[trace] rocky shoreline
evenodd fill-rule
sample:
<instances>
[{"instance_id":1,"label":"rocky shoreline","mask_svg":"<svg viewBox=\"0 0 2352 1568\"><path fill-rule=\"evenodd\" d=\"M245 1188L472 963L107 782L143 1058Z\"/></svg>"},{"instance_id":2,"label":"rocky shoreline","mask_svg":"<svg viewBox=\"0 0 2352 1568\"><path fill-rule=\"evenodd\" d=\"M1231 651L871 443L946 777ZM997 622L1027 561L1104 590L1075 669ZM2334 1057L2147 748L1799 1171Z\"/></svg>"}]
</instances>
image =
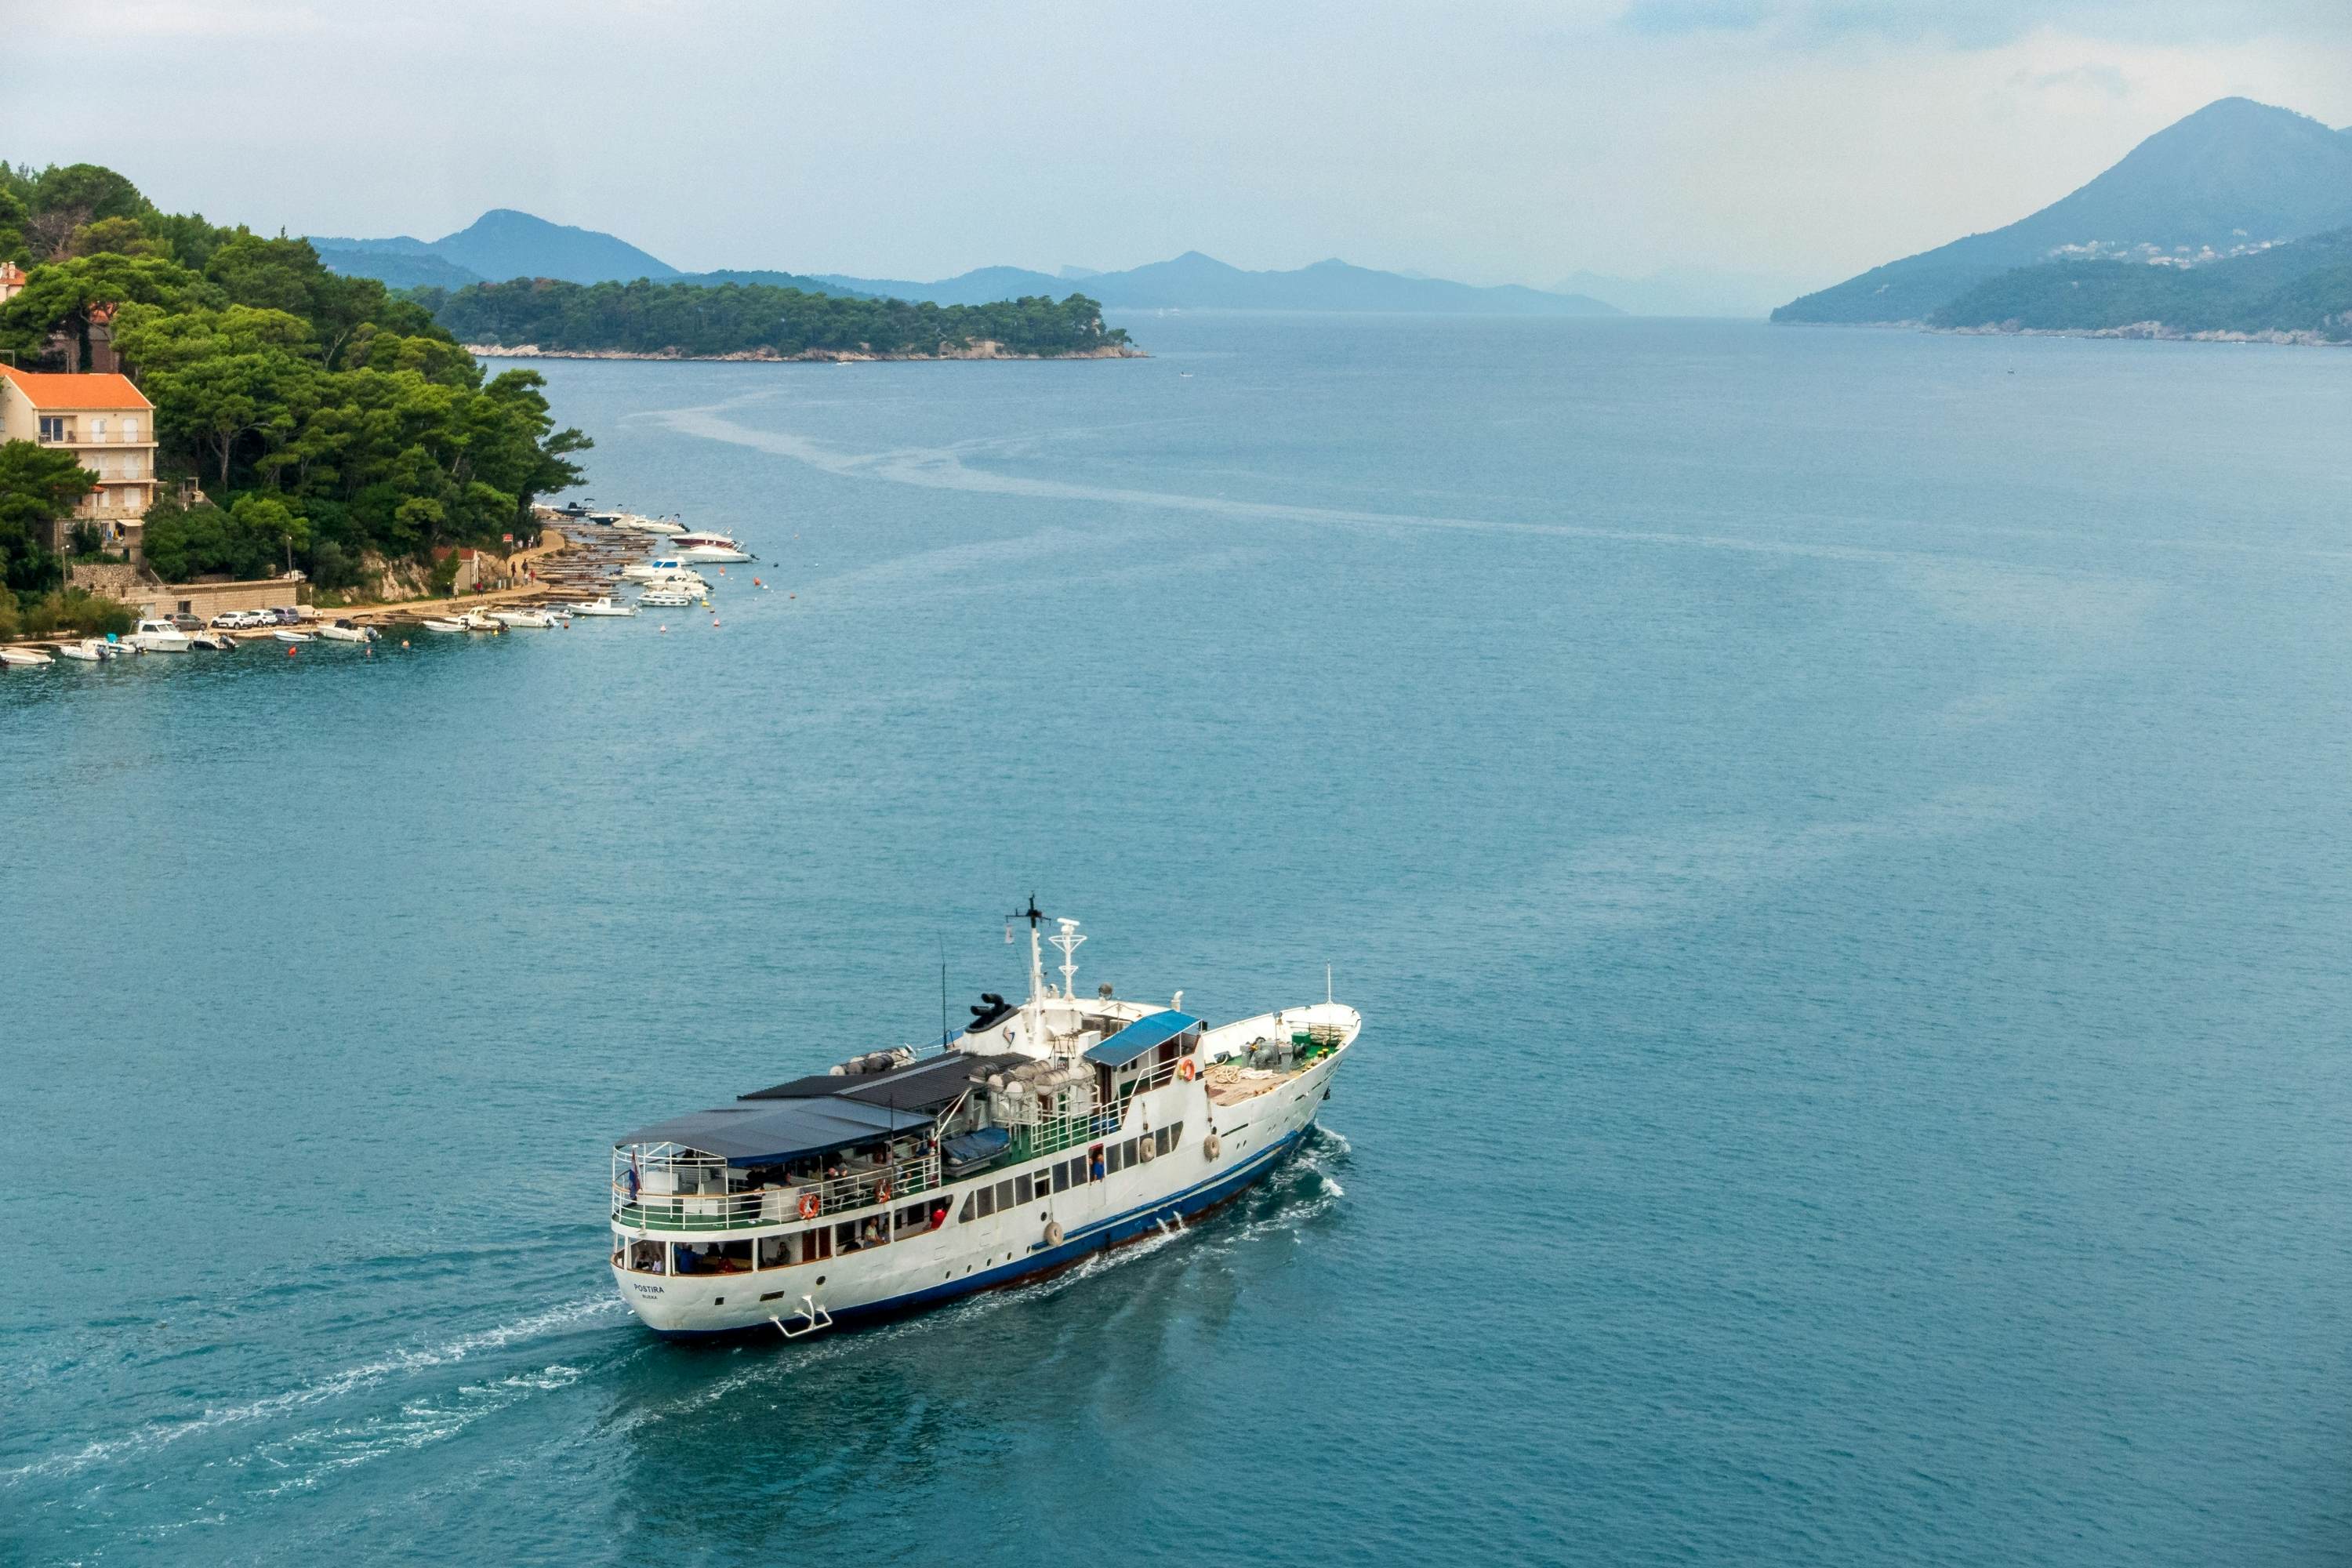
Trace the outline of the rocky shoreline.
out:
<instances>
[{"instance_id":1,"label":"rocky shoreline","mask_svg":"<svg viewBox=\"0 0 2352 1568\"><path fill-rule=\"evenodd\" d=\"M1008 352L996 341L982 340L963 349L946 348L932 353L888 353L810 349L788 355L768 347L711 354L695 354L674 349L648 351L552 349L534 345L466 344L466 351L478 357L606 360L852 363L891 361L1007 360L1085 360L1150 357L1130 345L1108 344L1082 352L1052 355Z\"/></svg>"},{"instance_id":2,"label":"rocky shoreline","mask_svg":"<svg viewBox=\"0 0 2352 1568\"><path fill-rule=\"evenodd\" d=\"M2158 321L2146 321L2108 328L2028 328L2002 324L1926 329L1951 335L1998 336L2046 336L2139 341L2154 341L2328 347L2352 347L2352 341L2329 337L2314 331L2269 330L2254 332L2212 330L2187 331Z\"/></svg>"}]
</instances>

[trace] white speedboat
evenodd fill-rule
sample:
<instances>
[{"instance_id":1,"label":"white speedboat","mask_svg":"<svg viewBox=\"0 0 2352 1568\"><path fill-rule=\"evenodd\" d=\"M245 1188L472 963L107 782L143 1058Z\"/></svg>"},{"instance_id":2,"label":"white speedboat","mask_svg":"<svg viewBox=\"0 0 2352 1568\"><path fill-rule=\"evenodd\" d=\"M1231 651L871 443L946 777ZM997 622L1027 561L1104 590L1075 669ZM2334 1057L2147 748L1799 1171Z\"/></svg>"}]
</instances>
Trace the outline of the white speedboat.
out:
<instances>
[{"instance_id":1,"label":"white speedboat","mask_svg":"<svg viewBox=\"0 0 2352 1568\"><path fill-rule=\"evenodd\" d=\"M666 536L685 532L683 525L674 521L658 520L636 514L622 513L614 516L612 525L625 530L649 534Z\"/></svg>"},{"instance_id":2,"label":"white speedboat","mask_svg":"<svg viewBox=\"0 0 2352 1568\"><path fill-rule=\"evenodd\" d=\"M509 629L551 629L556 623L551 617L541 612L528 609L510 609L493 612L491 618Z\"/></svg>"},{"instance_id":3,"label":"white speedboat","mask_svg":"<svg viewBox=\"0 0 2352 1568\"><path fill-rule=\"evenodd\" d=\"M53 656L32 649L7 647L0 647L0 665L16 668L34 668L54 664L55 660Z\"/></svg>"},{"instance_id":4,"label":"white speedboat","mask_svg":"<svg viewBox=\"0 0 2352 1568\"><path fill-rule=\"evenodd\" d=\"M272 638L289 645L300 645L313 643L318 639L314 634L288 626L278 626L271 632Z\"/></svg>"},{"instance_id":5,"label":"white speedboat","mask_svg":"<svg viewBox=\"0 0 2352 1568\"><path fill-rule=\"evenodd\" d=\"M686 607L696 604L696 596L686 590L664 584L652 587L639 596L639 605L659 607Z\"/></svg>"},{"instance_id":6,"label":"white speedboat","mask_svg":"<svg viewBox=\"0 0 2352 1568\"><path fill-rule=\"evenodd\" d=\"M573 606L572 614L584 617L620 617L634 616L639 613L635 606L616 602L609 596L601 596L595 600Z\"/></svg>"},{"instance_id":7,"label":"white speedboat","mask_svg":"<svg viewBox=\"0 0 2352 1568\"><path fill-rule=\"evenodd\" d=\"M676 536L668 542L680 561L687 563L746 563L754 559L730 536L711 533L688 533Z\"/></svg>"},{"instance_id":8,"label":"white speedboat","mask_svg":"<svg viewBox=\"0 0 2352 1568\"><path fill-rule=\"evenodd\" d=\"M641 563L634 563L623 568L622 576L630 581L651 583L677 583L698 588L709 586L706 579L677 557L665 557Z\"/></svg>"},{"instance_id":9,"label":"white speedboat","mask_svg":"<svg viewBox=\"0 0 2352 1568\"><path fill-rule=\"evenodd\" d=\"M183 653L190 651L191 644L188 635L165 619L141 619L128 640L142 651L151 653Z\"/></svg>"},{"instance_id":10,"label":"white speedboat","mask_svg":"<svg viewBox=\"0 0 2352 1568\"><path fill-rule=\"evenodd\" d=\"M467 631L478 633L496 633L502 629L499 621L478 609L467 611L459 618Z\"/></svg>"},{"instance_id":11,"label":"white speedboat","mask_svg":"<svg viewBox=\"0 0 2352 1568\"><path fill-rule=\"evenodd\" d=\"M63 658L79 662L101 662L109 657L104 650L107 645L100 639L91 638L80 641L58 645L57 652Z\"/></svg>"},{"instance_id":12,"label":"white speedboat","mask_svg":"<svg viewBox=\"0 0 2352 1568\"><path fill-rule=\"evenodd\" d=\"M459 619L441 617L426 617L420 622L424 629L439 633L463 634L469 629L466 623Z\"/></svg>"},{"instance_id":13,"label":"white speedboat","mask_svg":"<svg viewBox=\"0 0 2352 1568\"><path fill-rule=\"evenodd\" d=\"M319 628L316 635L328 640L351 643L367 643L380 640L381 634L370 627L358 625L347 619L339 618Z\"/></svg>"},{"instance_id":14,"label":"white speedboat","mask_svg":"<svg viewBox=\"0 0 2352 1568\"><path fill-rule=\"evenodd\" d=\"M1019 1005L985 993L969 1026L926 1058L903 1046L744 1095L725 1107L661 1121L616 1139L612 1152L609 1262L620 1297L649 1328L671 1336L773 1330L793 1340L1061 1269L1125 1244L1172 1234L1265 1176L1304 1141L1362 1024L1357 1011L1329 999L1217 1026L1170 1005L1080 995L1075 982L1077 921L1057 920L1061 985L1045 981L1033 902L1028 1001Z\"/></svg>"}]
</instances>

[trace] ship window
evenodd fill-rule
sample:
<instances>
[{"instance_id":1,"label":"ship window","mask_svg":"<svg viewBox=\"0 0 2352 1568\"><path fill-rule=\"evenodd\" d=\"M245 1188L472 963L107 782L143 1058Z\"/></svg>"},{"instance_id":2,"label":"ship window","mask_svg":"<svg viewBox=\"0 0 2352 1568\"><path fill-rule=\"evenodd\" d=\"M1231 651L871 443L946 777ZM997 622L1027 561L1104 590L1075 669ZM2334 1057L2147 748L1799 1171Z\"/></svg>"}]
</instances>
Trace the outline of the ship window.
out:
<instances>
[{"instance_id":1,"label":"ship window","mask_svg":"<svg viewBox=\"0 0 2352 1568\"><path fill-rule=\"evenodd\" d=\"M1122 1166L1130 1166L1137 1162L1138 1139L1129 1139L1122 1145Z\"/></svg>"},{"instance_id":2,"label":"ship window","mask_svg":"<svg viewBox=\"0 0 2352 1568\"><path fill-rule=\"evenodd\" d=\"M898 1211L896 1224L898 1230L919 1229L928 1227L929 1221L929 1211L924 1204L919 1203L902 1208Z\"/></svg>"},{"instance_id":3,"label":"ship window","mask_svg":"<svg viewBox=\"0 0 2352 1568\"><path fill-rule=\"evenodd\" d=\"M986 1217L995 1213L994 1189L984 1186L975 1190L974 1195L977 1205L977 1217Z\"/></svg>"},{"instance_id":4,"label":"ship window","mask_svg":"<svg viewBox=\"0 0 2352 1568\"><path fill-rule=\"evenodd\" d=\"M959 1216L959 1223L969 1223L975 1217L976 1212L977 1194L968 1192Z\"/></svg>"},{"instance_id":5,"label":"ship window","mask_svg":"<svg viewBox=\"0 0 2352 1568\"><path fill-rule=\"evenodd\" d=\"M1014 1206L1024 1206L1033 1200L1033 1177L1025 1172L1014 1177Z\"/></svg>"},{"instance_id":6,"label":"ship window","mask_svg":"<svg viewBox=\"0 0 2352 1568\"><path fill-rule=\"evenodd\" d=\"M628 1268L634 1271L658 1274L665 1272L667 1261L665 1244L658 1241L640 1239L630 1244Z\"/></svg>"},{"instance_id":7,"label":"ship window","mask_svg":"<svg viewBox=\"0 0 2352 1568\"><path fill-rule=\"evenodd\" d=\"M1076 1162L1066 1162L1057 1163L1052 1169L1052 1190L1056 1193L1066 1191L1071 1184L1071 1167Z\"/></svg>"},{"instance_id":8,"label":"ship window","mask_svg":"<svg viewBox=\"0 0 2352 1568\"><path fill-rule=\"evenodd\" d=\"M995 1206L1000 1211L1008 1211L1014 1206L1013 1182L1010 1177L998 1182L995 1190Z\"/></svg>"},{"instance_id":9,"label":"ship window","mask_svg":"<svg viewBox=\"0 0 2352 1568\"><path fill-rule=\"evenodd\" d=\"M831 1231L829 1227L818 1226L803 1233L801 1237L802 1247L801 1262L811 1262L828 1258L832 1256Z\"/></svg>"},{"instance_id":10,"label":"ship window","mask_svg":"<svg viewBox=\"0 0 2352 1568\"><path fill-rule=\"evenodd\" d=\"M1101 1169L1105 1175L1116 1173L1120 1167L1120 1146L1114 1143L1107 1146L1103 1152Z\"/></svg>"},{"instance_id":11,"label":"ship window","mask_svg":"<svg viewBox=\"0 0 2352 1568\"><path fill-rule=\"evenodd\" d=\"M788 1237L774 1236L761 1238L758 1243L757 1255L757 1267L763 1269L786 1266L789 1257Z\"/></svg>"}]
</instances>

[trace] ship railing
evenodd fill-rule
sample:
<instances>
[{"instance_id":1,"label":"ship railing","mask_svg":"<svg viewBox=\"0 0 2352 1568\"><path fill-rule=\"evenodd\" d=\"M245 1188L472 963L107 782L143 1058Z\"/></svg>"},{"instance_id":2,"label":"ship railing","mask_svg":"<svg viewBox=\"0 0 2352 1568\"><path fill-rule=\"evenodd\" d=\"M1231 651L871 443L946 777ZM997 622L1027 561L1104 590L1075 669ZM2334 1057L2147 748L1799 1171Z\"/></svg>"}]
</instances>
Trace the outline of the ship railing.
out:
<instances>
[{"instance_id":1,"label":"ship railing","mask_svg":"<svg viewBox=\"0 0 2352 1568\"><path fill-rule=\"evenodd\" d=\"M820 1181L780 1184L754 1190L690 1192L675 1194L631 1193L625 1181L614 1181L612 1190L613 1222L628 1229L668 1231L727 1231L791 1224L818 1217L846 1216L932 1191L940 1184L937 1152L928 1152L919 1157Z\"/></svg>"}]
</instances>

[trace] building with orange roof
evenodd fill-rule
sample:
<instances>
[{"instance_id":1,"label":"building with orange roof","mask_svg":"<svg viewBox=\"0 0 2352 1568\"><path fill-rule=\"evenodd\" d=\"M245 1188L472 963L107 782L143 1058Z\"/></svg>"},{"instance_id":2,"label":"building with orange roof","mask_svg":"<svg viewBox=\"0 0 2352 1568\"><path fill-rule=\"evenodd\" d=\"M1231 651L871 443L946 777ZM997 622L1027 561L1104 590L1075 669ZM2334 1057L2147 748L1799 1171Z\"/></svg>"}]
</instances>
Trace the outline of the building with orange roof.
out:
<instances>
[{"instance_id":1,"label":"building with orange roof","mask_svg":"<svg viewBox=\"0 0 2352 1568\"><path fill-rule=\"evenodd\" d=\"M68 519L62 520L50 548L63 548L65 531L79 521L98 522L109 548L124 550L137 560L142 524L154 500L156 447L153 407L127 377L118 374L44 374L0 364L0 440L23 440L70 450L99 482Z\"/></svg>"},{"instance_id":2,"label":"building with orange roof","mask_svg":"<svg viewBox=\"0 0 2352 1568\"><path fill-rule=\"evenodd\" d=\"M5 302L23 291L27 282L26 273L10 262L0 260L0 303Z\"/></svg>"}]
</instances>

